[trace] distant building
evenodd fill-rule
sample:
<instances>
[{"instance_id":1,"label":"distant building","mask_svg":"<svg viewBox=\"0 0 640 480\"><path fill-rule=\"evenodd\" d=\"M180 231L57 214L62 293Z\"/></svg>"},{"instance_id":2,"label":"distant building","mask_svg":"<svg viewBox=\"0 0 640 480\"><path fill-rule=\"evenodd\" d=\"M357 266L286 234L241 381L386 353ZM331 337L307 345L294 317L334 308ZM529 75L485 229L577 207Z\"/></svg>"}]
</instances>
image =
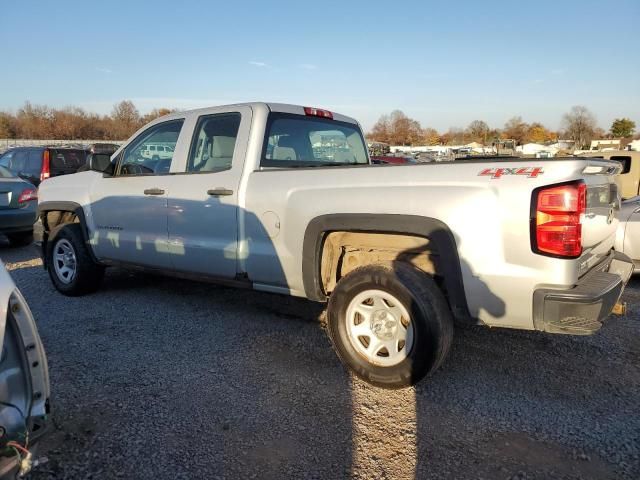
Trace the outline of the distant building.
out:
<instances>
[{"instance_id":1,"label":"distant building","mask_svg":"<svg viewBox=\"0 0 640 480\"><path fill-rule=\"evenodd\" d=\"M594 151L595 150L599 151L609 149L617 150L621 149L621 139L603 139L599 140L591 140L590 150Z\"/></svg>"},{"instance_id":2,"label":"distant building","mask_svg":"<svg viewBox=\"0 0 640 480\"><path fill-rule=\"evenodd\" d=\"M547 146L539 144L533 143L529 143L516 147L516 152L522 155L527 156L532 156L538 158L549 158L553 157L558 153L558 149L557 149L552 146Z\"/></svg>"},{"instance_id":3,"label":"distant building","mask_svg":"<svg viewBox=\"0 0 640 480\"><path fill-rule=\"evenodd\" d=\"M575 141L573 140L564 139L560 139L555 143L548 145L558 150L571 151L575 149Z\"/></svg>"}]
</instances>

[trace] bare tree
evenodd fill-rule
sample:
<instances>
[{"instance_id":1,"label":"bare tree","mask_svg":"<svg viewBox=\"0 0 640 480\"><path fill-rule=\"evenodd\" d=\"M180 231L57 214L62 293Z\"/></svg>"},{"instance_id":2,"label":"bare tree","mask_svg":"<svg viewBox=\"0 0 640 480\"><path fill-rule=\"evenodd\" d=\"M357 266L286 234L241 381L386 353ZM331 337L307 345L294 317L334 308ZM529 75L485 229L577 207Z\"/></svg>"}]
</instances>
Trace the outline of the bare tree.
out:
<instances>
[{"instance_id":1,"label":"bare tree","mask_svg":"<svg viewBox=\"0 0 640 480\"><path fill-rule=\"evenodd\" d=\"M48 107L40 105L33 105L29 102L25 102L24 106L17 111L16 118L16 127L19 137L24 138L38 138L49 139L53 138L53 133L52 110Z\"/></svg>"},{"instance_id":2,"label":"bare tree","mask_svg":"<svg viewBox=\"0 0 640 480\"><path fill-rule=\"evenodd\" d=\"M522 117L516 116L508 120L505 124L503 131L503 137L509 139L514 139L518 144L522 144L526 138L529 127L527 123L522 120Z\"/></svg>"},{"instance_id":3,"label":"bare tree","mask_svg":"<svg viewBox=\"0 0 640 480\"><path fill-rule=\"evenodd\" d=\"M576 148L584 148L588 146L593 136L597 126L595 117L585 106L575 106L567 113L563 115L562 122L562 127L566 136L575 142Z\"/></svg>"},{"instance_id":4,"label":"bare tree","mask_svg":"<svg viewBox=\"0 0 640 480\"><path fill-rule=\"evenodd\" d=\"M381 115L369 134L368 137L375 141L387 143L391 143L390 134L390 123L388 115L384 114L385 115Z\"/></svg>"},{"instance_id":5,"label":"bare tree","mask_svg":"<svg viewBox=\"0 0 640 480\"><path fill-rule=\"evenodd\" d=\"M145 124L160 117L170 114L177 111L176 109L160 108L155 108L147 114L142 117L142 123Z\"/></svg>"},{"instance_id":6,"label":"bare tree","mask_svg":"<svg viewBox=\"0 0 640 480\"><path fill-rule=\"evenodd\" d=\"M14 117L8 113L4 112L0 112L0 138L15 138L16 134L16 126Z\"/></svg>"},{"instance_id":7,"label":"bare tree","mask_svg":"<svg viewBox=\"0 0 640 480\"><path fill-rule=\"evenodd\" d=\"M543 143L554 139L554 134L545 128L542 124L538 122L534 122L528 126L526 134L525 141L529 142L538 143Z\"/></svg>"},{"instance_id":8,"label":"bare tree","mask_svg":"<svg viewBox=\"0 0 640 480\"><path fill-rule=\"evenodd\" d=\"M141 126L141 120L139 112L133 103L129 100L124 100L114 106L111 116L114 124L113 127L113 132L116 137L120 139L126 139Z\"/></svg>"},{"instance_id":9,"label":"bare tree","mask_svg":"<svg viewBox=\"0 0 640 480\"><path fill-rule=\"evenodd\" d=\"M412 145L421 142L423 134L422 129L419 122L406 116L401 110L395 110L390 114L381 116L372 129L368 136L373 140L398 145Z\"/></svg>"},{"instance_id":10,"label":"bare tree","mask_svg":"<svg viewBox=\"0 0 640 480\"><path fill-rule=\"evenodd\" d=\"M423 129L422 138L422 142L427 145L438 145L440 142L440 136L437 130L433 128L428 127Z\"/></svg>"},{"instance_id":11,"label":"bare tree","mask_svg":"<svg viewBox=\"0 0 640 480\"><path fill-rule=\"evenodd\" d=\"M422 131L420 124L415 120L409 118L401 110L396 110L391 113L389 118L392 142L401 145L412 145L420 140Z\"/></svg>"},{"instance_id":12,"label":"bare tree","mask_svg":"<svg viewBox=\"0 0 640 480\"><path fill-rule=\"evenodd\" d=\"M441 141L445 144L454 145L458 145L466 143L467 138L466 137L464 129L457 127L450 127L446 133L441 136Z\"/></svg>"},{"instance_id":13,"label":"bare tree","mask_svg":"<svg viewBox=\"0 0 640 480\"><path fill-rule=\"evenodd\" d=\"M467 132L470 138L474 141L480 142L486 145L490 128L487 123L481 120L473 120L467 128Z\"/></svg>"}]
</instances>

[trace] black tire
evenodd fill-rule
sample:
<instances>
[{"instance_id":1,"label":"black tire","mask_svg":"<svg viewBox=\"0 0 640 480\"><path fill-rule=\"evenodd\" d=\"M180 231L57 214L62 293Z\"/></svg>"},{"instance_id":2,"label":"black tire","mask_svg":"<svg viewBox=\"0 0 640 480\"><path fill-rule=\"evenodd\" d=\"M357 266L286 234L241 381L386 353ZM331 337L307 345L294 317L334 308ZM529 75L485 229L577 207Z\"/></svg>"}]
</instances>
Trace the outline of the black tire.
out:
<instances>
[{"instance_id":1,"label":"black tire","mask_svg":"<svg viewBox=\"0 0 640 480\"><path fill-rule=\"evenodd\" d=\"M447 356L453 337L453 318L447 302L442 292L431 277L408 264L396 263L392 265L371 265L358 268L341 279L332 293L328 304L328 327L331 339L341 361L359 377L371 384L386 388L401 388L413 385L436 370ZM356 350L349 339L347 331L347 308L356 295L367 290L381 290L390 294L400 301L411 317L414 339L412 348L400 363L390 366L380 366L371 362Z\"/></svg>"},{"instance_id":2,"label":"black tire","mask_svg":"<svg viewBox=\"0 0 640 480\"><path fill-rule=\"evenodd\" d=\"M80 224L65 224L53 232L47 243L46 261L49 275L56 289L61 293L68 296L79 296L96 291L99 287L104 275L104 267L95 263L84 240ZM62 241L68 242L64 245L71 245L75 258L75 273L69 281L65 282L59 275L56 269L54 254Z\"/></svg>"},{"instance_id":3,"label":"black tire","mask_svg":"<svg viewBox=\"0 0 640 480\"><path fill-rule=\"evenodd\" d=\"M8 234L7 237L10 243L14 246L25 246L30 245L33 241L34 237L33 236L33 231L27 231L29 232L24 232Z\"/></svg>"}]
</instances>

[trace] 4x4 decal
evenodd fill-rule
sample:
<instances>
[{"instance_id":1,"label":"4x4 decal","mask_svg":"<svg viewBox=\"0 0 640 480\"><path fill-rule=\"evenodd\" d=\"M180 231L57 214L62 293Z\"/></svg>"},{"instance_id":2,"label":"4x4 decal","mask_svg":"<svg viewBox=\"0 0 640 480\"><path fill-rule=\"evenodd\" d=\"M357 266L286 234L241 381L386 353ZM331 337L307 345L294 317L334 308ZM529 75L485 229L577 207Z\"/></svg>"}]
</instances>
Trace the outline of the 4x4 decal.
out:
<instances>
[{"instance_id":1,"label":"4x4 decal","mask_svg":"<svg viewBox=\"0 0 640 480\"><path fill-rule=\"evenodd\" d=\"M489 176L493 179L498 179L505 175L523 175L529 178L535 178L544 173L542 167L517 167L513 168L487 168L482 170L478 175L481 176Z\"/></svg>"}]
</instances>

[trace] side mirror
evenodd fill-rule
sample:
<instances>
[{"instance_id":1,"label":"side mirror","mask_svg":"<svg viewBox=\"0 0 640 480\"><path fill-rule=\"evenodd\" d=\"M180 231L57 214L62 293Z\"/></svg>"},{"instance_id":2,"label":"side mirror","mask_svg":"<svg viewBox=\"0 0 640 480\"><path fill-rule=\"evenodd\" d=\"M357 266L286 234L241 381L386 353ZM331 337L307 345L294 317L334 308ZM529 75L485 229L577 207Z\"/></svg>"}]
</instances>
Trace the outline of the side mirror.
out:
<instances>
[{"instance_id":1,"label":"side mirror","mask_svg":"<svg viewBox=\"0 0 640 480\"><path fill-rule=\"evenodd\" d=\"M87 163L89 170L96 171L107 174L112 175L113 173L113 165L111 162L111 158L109 154L99 153L95 153L88 156Z\"/></svg>"}]
</instances>

